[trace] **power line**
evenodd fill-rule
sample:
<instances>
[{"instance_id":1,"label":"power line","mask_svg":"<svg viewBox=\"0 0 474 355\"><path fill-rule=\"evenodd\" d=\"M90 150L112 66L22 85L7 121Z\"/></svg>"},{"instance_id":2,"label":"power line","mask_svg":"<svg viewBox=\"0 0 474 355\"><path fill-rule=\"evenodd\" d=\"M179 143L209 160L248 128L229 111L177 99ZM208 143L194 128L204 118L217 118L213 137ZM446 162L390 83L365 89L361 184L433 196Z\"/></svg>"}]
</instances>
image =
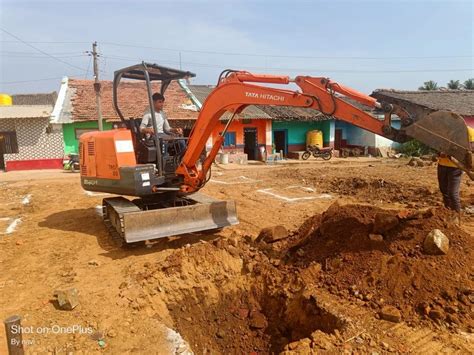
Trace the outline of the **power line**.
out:
<instances>
[{"instance_id":1,"label":"power line","mask_svg":"<svg viewBox=\"0 0 474 355\"><path fill-rule=\"evenodd\" d=\"M91 42L79 41L27 41L27 43L42 44L88 44ZM17 41L15 41L2 40L0 43L17 43Z\"/></svg>"},{"instance_id":2,"label":"power line","mask_svg":"<svg viewBox=\"0 0 474 355\"><path fill-rule=\"evenodd\" d=\"M87 78L91 64L92 60L92 56L89 55L89 60L87 70L85 74L84 79L88 79Z\"/></svg>"},{"instance_id":3,"label":"power line","mask_svg":"<svg viewBox=\"0 0 474 355\"><path fill-rule=\"evenodd\" d=\"M0 82L0 85L6 85L22 83L26 83L44 81L60 80L63 78L61 77L55 77L53 78L35 79L26 80L20 81Z\"/></svg>"},{"instance_id":4,"label":"power line","mask_svg":"<svg viewBox=\"0 0 474 355\"><path fill-rule=\"evenodd\" d=\"M317 59L367 59L371 60L386 59L435 59L458 58L472 58L472 55L463 55L441 56L390 56L386 57L358 56L315 56L293 55L276 55L266 54L250 53L230 52L226 52L203 50L177 49L157 47L146 46L127 44L112 42L101 42L102 45L107 45L123 47L127 47L149 49L166 51L179 52L195 53L219 55L241 56L258 57L281 58Z\"/></svg>"},{"instance_id":5,"label":"power line","mask_svg":"<svg viewBox=\"0 0 474 355\"><path fill-rule=\"evenodd\" d=\"M87 71L82 68L72 64L59 58L52 55L24 41L20 38L6 30L2 28L0 28L0 30L4 32L26 45L47 56L53 59L69 66L73 68L78 69L82 71Z\"/></svg>"},{"instance_id":6,"label":"power line","mask_svg":"<svg viewBox=\"0 0 474 355\"><path fill-rule=\"evenodd\" d=\"M279 58L289 58L312 59L339 59L362 60L372 60L395 59L437 59L460 58L473 58L473 55L455 55L433 56L318 56L296 55L279 55L260 53L252 53L230 52L206 50L197 50L173 48L169 48L148 46L130 44L104 41L97 41L103 44L113 46L139 48L176 52L195 53L219 55L240 56L260 57ZM89 44L89 42L79 41L29 41L25 43L32 44ZM17 43L14 41L0 41L0 43Z\"/></svg>"},{"instance_id":7,"label":"power line","mask_svg":"<svg viewBox=\"0 0 474 355\"><path fill-rule=\"evenodd\" d=\"M397 70L375 70L331 69L297 68L247 66L242 66L242 70L252 70L279 71L314 72L324 73L326 72L333 73L359 73L363 74L390 73L400 73L445 72L462 72L473 71L473 68L466 69L462 68L446 69L419 69ZM195 63L197 62L181 62L183 64L201 67L214 68L233 67L233 65L223 64ZM1 85L7 85L33 82L57 80L62 79L62 77L53 77L55 78L32 79L28 80L4 82L0 82ZM86 72L86 78L90 68L91 59L86 70L72 65L33 46L30 47L53 59L57 60ZM130 61L142 61L142 58L137 58L109 55L107 56L101 55L103 59ZM170 60L166 61L160 60L160 63L180 64L180 62ZM0 28L1 30L17 39L23 43L28 44L14 35L5 30ZM32 52L11 52L5 51L9 53L35 54ZM36 42L39 43L54 43L52 42ZM76 55L79 56L87 56L87 54ZM61 52L64 53L78 53L76 52ZM103 69L98 71L106 73ZM76 42L79 43L89 43L87 42ZM70 76L79 75L80 74L74 74ZM105 62L104 60L104 68L105 70Z\"/></svg>"},{"instance_id":8,"label":"power line","mask_svg":"<svg viewBox=\"0 0 474 355\"><path fill-rule=\"evenodd\" d=\"M24 55L10 54L0 53L0 56L4 57L15 58L22 58L41 59L50 59L50 57L49 56L39 55ZM64 58L73 58L84 57L87 55L79 55L75 54L77 55L67 55L55 56L55 59Z\"/></svg>"},{"instance_id":9,"label":"power line","mask_svg":"<svg viewBox=\"0 0 474 355\"><path fill-rule=\"evenodd\" d=\"M463 68L443 69L417 69L395 70L365 70L343 69L298 68L278 67L273 67L245 66L242 67L246 69L271 71L269 70L296 72L320 72L343 73L401 73L434 72L458 72L473 71L472 67L468 69ZM233 65L223 64L213 64L190 62L181 62L181 64L192 66L205 67L211 68L238 67ZM140 61L144 59L126 57L112 56L104 56L102 57L114 60L135 61ZM160 61L160 63L173 64L180 64L180 61Z\"/></svg>"},{"instance_id":10,"label":"power line","mask_svg":"<svg viewBox=\"0 0 474 355\"><path fill-rule=\"evenodd\" d=\"M14 51L10 51L0 50L0 53L15 54L22 54L27 55L29 54L34 55L38 55L38 53L34 52L30 52ZM77 51L73 51L75 52L66 52L52 53L49 54L53 55L71 55L80 53ZM16 41L15 43L17 43Z\"/></svg>"}]
</instances>

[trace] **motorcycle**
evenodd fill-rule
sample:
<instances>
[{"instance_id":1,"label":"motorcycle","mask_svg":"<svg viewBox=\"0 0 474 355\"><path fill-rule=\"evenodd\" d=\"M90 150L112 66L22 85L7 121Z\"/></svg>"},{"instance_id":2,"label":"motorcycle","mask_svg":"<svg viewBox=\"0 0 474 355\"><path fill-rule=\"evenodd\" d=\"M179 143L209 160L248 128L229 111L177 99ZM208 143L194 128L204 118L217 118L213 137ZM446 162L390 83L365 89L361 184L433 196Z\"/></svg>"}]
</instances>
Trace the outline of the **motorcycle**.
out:
<instances>
[{"instance_id":1,"label":"motorcycle","mask_svg":"<svg viewBox=\"0 0 474 355\"><path fill-rule=\"evenodd\" d=\"M69 170L72 172L79 172L80 170L79 155L77 154L70 154L68 155L68 159L64 164L64 168L65 170Z\"/></svg>"},{"instance_id":2,"label":"motorcycle","mask_svg":"<svg viewBox=\"0 0 474 355\"><path fill-rule=\"evenodd\" d=\"M316 145L312 145L307 147L307 149L303 154L301 159L306 160L312 155L316 158L320 157L324 160L329 160L332 158L332 154L333 148L330 147L320 148Z\"/></svg>"}]
</instances>

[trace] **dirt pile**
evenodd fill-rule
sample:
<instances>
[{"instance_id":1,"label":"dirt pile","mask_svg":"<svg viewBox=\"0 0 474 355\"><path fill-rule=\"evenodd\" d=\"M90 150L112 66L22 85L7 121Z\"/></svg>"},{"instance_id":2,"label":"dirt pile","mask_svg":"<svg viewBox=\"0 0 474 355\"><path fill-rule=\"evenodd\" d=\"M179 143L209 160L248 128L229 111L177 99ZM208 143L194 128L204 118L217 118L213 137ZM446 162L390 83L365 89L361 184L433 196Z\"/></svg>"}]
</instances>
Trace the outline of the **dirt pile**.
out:
<instances>
[{"instance_id":1,"label":"dirt pile","mask_svg":"<svg viewBox=\"0 0 474 355\"><path fill-rule=\"evenodd\" d=\"M314 217L304 224L294 239L288 263L303 269L314 262L320 263L323 271L320 278L321 283L334 294L353 300L379 311L386 305L393 306L400 310L403 320L413 323L428 321L453 327L470 328L474 326L472 315L474 296L472 261L474 254L474 240L457 226L451 222L453 215L443 208L431 209L410 214L406 211L388 211L370 206L356 205L339 206L336 202L321 216ZM432 229L440 229L450 239L450 249L447 255L439 256L425 255L423 251L423 241Z\"/></svg>"},{"instance_id":2,"label":"dirt pile","mask_svg":"<svg viewBox=\"0 0 474 355\"><path fill-rule=\"evenodd\" d=\"M366 315L375 321L374 316L390 321L448 327L452 329L472 330L473 285L470 264L474 251L473 241L450 221L451 215L444 209L429 209L417 212L383 210L372 206L358 205L339 206L336 202L326 212L312 216L298 230L288 233L288 237L274 240L234 235L228 238L202 242L173 251L166 259L146 264L130 273L130 281L121 287L120 294L125 306L137 311L144 311L175 329L186 339L195 352L242 353L276 353L288 351L333 350L343 347L347 339L353 338L356 319L340 308L348 305L361 306ZM424 254L422 249L424 238L432 229L440 229L451 240L448 255L432 256ZM351 344L362 351L385 349L368 334L361 344Z\"/></svg>"}]
</instances>

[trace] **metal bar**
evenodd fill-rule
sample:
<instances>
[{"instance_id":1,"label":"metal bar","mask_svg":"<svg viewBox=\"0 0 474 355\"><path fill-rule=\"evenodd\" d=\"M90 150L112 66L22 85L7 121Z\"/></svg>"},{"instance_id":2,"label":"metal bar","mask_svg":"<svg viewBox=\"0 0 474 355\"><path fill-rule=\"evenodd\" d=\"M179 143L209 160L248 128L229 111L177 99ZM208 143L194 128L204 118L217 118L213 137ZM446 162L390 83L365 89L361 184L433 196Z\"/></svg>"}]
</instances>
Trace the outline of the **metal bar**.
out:
<instances>
[{"instance_id":1,"label":"metal bar","mask_svg":"<svg viewBox=\"0 0 474 355\"><path fill-rule=\"evenodd\" d=\"M148 97L150 109L150 113L152 118L152 122L154 131L154 136L156 148L157 156L157 165L159 177L163 175L162 162L162 154L161 147L158 130L157 131L157 126L155 112L153 103L152 92L150 77L145 64L143 64L144 66L143 72L145 77L147 88Z\"/></svg>"},{"instance_id":2,"label":"metal bar","mask_svg":"<svg viewBox=\"0 0 474 355\"><path fill-rule=\"evenodd\" d=\"M118 102L118 87L122 77L122 72L115 72L113 84L113 105L116 112L120 118L122 122L126 121L119 107Z\"/></svg>"},{"instance_id":3,"label":"metal bar","mask_svg":"<svg viewBox=\"0 0 474 355\"><path fill-rule=\"evenodd\" d=\"M234 118L236 114L236 112L234 112L230 119L228 121L225 127L224 126L224 130L221 133L221 137L224 137L228 129Z\"/></svg>"},{"instance_id":4,"label":"metal bar","mask_svg":"<svg viewBox=\"0 0 474 355\"><path fill-rule=\"evenodd\" d=\"M23 355L24 353L22 337L21 328L21 317L17 315L14 315L4 320L5 327L7 339L7 346L9 355Z\"/></svg>"}]
</instances>

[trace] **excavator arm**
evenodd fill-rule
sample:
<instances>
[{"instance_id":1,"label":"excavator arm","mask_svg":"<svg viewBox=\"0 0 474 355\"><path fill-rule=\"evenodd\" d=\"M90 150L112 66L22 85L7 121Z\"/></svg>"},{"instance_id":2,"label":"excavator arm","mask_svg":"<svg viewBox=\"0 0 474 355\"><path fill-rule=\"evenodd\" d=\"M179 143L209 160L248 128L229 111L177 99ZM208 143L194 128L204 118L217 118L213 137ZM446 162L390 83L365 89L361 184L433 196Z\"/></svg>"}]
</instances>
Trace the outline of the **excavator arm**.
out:
<instances>
[{"instance_id":1,"label":"excavator arm","mask_svg":"<svg viewBox=\"0 0 474 355\"><path fill-rule=\"evenodd\" d=\"M410 112L406 109L389 103L385 104L372 97L359 92L323 77L298 76L292 80L287 76L257 75L248 72L226 70L221 75L218 85L209 95L203 105L188 142L188 147L176 174L184 179L180 191L185 194L195 192L204 186L207 174L224 140L225 133L236 114L240 113L249 105L291 106L315 109L325 114L398 142L405 142L411 137L419 140L436 150L440 150L455 157L465 170L472 168L472 154L469 148L467 128L461 118L455 114ZM224 112L231 112L233 115L215 142L199 170L196 164L209 138ZM385 113L383 121L346 101L335 93L346 96L366 106L383 110ZM457 134L453 134L452 129L443 131L450 121L441 125L440 129L430 126L435 120L437 125L446 118L456 121ZM302 91L280 89L256 84L289 84L294 82ZM391 126L391 114L398 114L402 121L402 127L399 131Z\"/></svg>"}]
</instances>

